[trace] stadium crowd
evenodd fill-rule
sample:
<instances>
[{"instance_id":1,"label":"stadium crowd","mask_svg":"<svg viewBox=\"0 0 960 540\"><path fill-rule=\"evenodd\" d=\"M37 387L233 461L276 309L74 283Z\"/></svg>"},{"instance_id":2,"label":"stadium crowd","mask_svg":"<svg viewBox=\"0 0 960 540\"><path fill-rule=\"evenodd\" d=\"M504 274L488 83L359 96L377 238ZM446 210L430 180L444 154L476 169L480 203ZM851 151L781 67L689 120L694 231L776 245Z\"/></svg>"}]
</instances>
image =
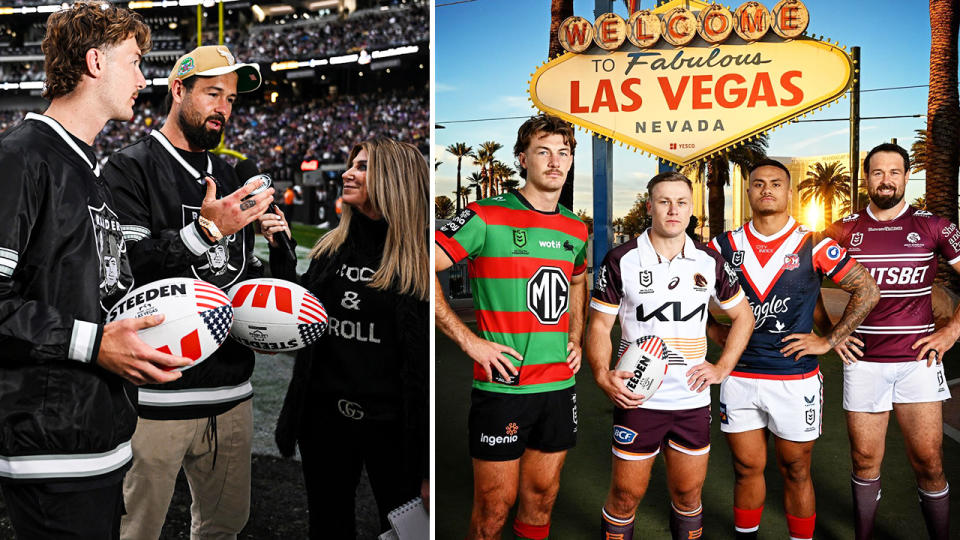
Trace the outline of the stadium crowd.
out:
<instances>
[{"instance_id":1,"label":"stadium crowd","mask_svg":"<svg viewBox=\"0 0 960 540\"><path fill-rule=\"evenodd\" d=\"M423 91L361 94L319 98L300 103L280 102L272 104L241 104L235 111L226 131L226 143L228 147L258 161L261 169L270 172L279 180L288 180L303 160L317 160L322 163L343 163L354 142L381 135L416 145L423 154L429 152L429 105ZM98 156L104 160L113 152L135 141L163 123L163 111L149 104L141 104L134 109L134 119L130 122L109 122L97 137L95 145ZM27 111L0 111L0 132L20 121Z\"/></svg>"}]
</instances>

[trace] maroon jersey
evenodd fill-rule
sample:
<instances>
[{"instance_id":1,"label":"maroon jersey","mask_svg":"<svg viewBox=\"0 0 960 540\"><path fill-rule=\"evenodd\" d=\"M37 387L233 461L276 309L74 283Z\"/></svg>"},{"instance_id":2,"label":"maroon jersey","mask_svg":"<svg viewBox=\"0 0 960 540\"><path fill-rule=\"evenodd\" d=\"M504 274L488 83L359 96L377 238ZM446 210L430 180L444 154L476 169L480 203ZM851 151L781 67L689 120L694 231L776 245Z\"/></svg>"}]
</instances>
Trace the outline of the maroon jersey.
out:
<instances>
[{"instance_id":1,"label":"maroon jersey","mask_svg":"<svg viewBox=\"0 0 960 540\"><path fill-rule=\"evenodd\" d=\"M910 349L914 342L934 331L931 290L937 267L937 254L941 254L951 265L960 260L960 232L954 224L927 211L906 206L897 217L888 221L877 221L868 208L837 221L828 228L827 234L846 248L851 256L868 269L876 281L881 293L880 301L853 334L865 343L863 360L878 362L906 362L915 360L917 351Z\"/></svg>"}]
</instances>

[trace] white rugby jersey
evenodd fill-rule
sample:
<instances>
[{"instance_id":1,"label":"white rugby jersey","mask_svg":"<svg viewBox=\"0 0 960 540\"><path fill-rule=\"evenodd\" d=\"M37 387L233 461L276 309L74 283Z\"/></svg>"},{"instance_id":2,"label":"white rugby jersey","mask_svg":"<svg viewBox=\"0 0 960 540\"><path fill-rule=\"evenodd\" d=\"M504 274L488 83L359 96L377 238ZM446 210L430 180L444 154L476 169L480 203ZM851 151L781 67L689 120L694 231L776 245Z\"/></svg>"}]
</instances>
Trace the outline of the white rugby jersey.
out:
<instances>
[{"instance_id":1,"label":"white rugby jersey","mask_svg":"<svg viewBox=\"0 0 960 540\"><path fill-rule=\"evenodd\" d=\"M705 330L708 312L708 304L711 297L726 311L741 303L744 297L736 274L717 252L687 237L681 252L672 261L662 258L650 244L649 229L636 238L612 249L598 269L590 306L600 312L619 315L622 332L619 356L630 342L647 335L659 336L668 346L668 369L661 387L642 407L663 410L680 410L710 405L710 391L694 392L689 389L686 373L690 368L704 362L707 349Z\"/></svg>"}]
</instances>

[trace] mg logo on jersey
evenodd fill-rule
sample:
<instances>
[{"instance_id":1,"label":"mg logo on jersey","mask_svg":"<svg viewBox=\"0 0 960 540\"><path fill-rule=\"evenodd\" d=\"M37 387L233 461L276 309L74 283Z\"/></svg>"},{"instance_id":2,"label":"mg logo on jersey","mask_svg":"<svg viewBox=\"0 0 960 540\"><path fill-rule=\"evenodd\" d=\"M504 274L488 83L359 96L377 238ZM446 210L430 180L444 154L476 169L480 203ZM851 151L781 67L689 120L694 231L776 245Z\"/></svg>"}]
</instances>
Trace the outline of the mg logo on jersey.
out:
<instances>
[{"instance_id":1,"label":"mg logo on jersey","mask_svg":"<svg viewBox=\"0 0 960 540\"><path fill-rule=\"evenodd\" d=\"M640 285L644 287L649 287L652 283L652 271L640 271L639 279Z\"/></svg>"},{"instance_id":2,"label":"mg logo on jersey","mask_svg":"<svg viewBox=\"0 0 960 540\"><path fill-rule=\"evenodd\" d=\"M858 232L853 234L851 238L850 245L855 247L860 245L862 243L863 237L863 233Z\"/></svg>"},{"instance_id":3,"label":"mg logo on jersey","mask_svg":"<svg viewBox=\"0 0 960 540\"><path fill-rule=\"evenodd\" d=\"M527 235L525 230L515 229L513 231L513 242L519 249L525 246L527 242Z\"/></svg>"},{"instance_id":4,"label":"mg logo on jersey","mask_svg":"<svg viewBox=\"0 0 960 540\"><path fill-rule=\"evenodd\" d=\"M731 264L735 266L740 266L743 264L744 256L744 251L739 250L733 252L732 261L731 259Z\"/></svg>"},{"instance_id":5,"label":"mg logo on jersey","mask_svg":"<svg viewBox=\"0 0 960 540\"><path fill-rule=\"evenodd\" d=\"M561 317L567 310L569 297L569 283L563 271L555 267L540 267L527 284L527 307L537 318L541 324L550 325L558 324Z\"/></svg>"}]
</instances>

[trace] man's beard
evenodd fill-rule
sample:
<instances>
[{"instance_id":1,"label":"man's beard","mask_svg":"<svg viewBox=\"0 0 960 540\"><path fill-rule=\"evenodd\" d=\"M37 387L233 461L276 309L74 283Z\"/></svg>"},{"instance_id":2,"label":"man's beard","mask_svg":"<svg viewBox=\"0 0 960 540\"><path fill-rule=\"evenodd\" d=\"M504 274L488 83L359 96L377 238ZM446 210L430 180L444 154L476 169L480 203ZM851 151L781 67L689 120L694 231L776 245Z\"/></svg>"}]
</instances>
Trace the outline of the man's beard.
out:
<instances>
[{"instance_id":1,"label":"man's beard","mask_svg":"<svg viewBox=\"0 0 960 540\"><path fill-rule=\"evenodd\" d=\"M188 142L193 146L208 150L215 148L219 143L225 124L225 118L219 114L215 114L203 119L198 125L191 122L186 110L181 109L178 114L178 122L183 133ZM205 127L207 120L215 120L219 122L221 126L219 130L210 130Z\"/></svg>"},{"instance_id":2,"label":"man's beard","mask_svg":"<svg viewBox=\"0 0 960 540\"><path fill-rule=\"evenodd\" d=\"M881 210L886 210L892 208L900 203L903 199L905 193L903 192L898 193L895 187L893 195L884 196L879 194L880 185L878 186L877 191L869 194L870 201Z\"/></svg>"}]
</instances>

